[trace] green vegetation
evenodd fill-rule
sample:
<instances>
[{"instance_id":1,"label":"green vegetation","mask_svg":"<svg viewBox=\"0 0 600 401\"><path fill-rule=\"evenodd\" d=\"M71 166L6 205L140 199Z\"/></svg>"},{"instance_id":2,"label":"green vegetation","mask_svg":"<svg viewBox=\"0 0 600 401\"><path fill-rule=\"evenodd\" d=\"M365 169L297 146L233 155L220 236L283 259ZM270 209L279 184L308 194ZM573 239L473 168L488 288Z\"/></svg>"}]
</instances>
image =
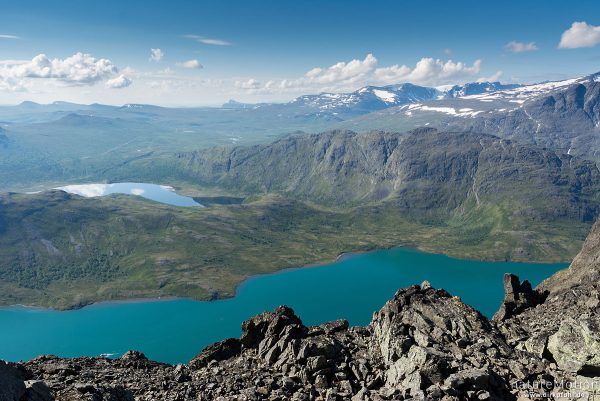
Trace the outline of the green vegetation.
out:
<instances>
[{"instance_id":1,"label":"green vegetation","mask_svg":"<svg viewBox=\"0 0 600 401\"><path fill-rule=\"evenodd\" d=\"M435 224L397 212L394 203L383 202L352 208L334 209L271 195L238 205L219 205L208 208L178 208L123 195L94 198L71 196L59 191L32 195L7 194L0 198L0 304L28 304L65 308L81 306L95 301L147 297L179 296L206 299L233 295L237 285L249 276L272 272L285 268L332 261L341 253L404 245L458 257L497 260L565 261L575 255L589 227L586 223L574 223L568 220L533 225L525 219L509 218L513 205L507 204L476 209Z\"/></svg>"},{"instance_id":2,"label":"green vegetation","mask_svg":"<svg viewBox=\"0 0 600 401\"><path fill-rule=\"evenodd\" d=\"M269 144L244 147L223 147L178 153L147 153L126 163L118 163L102 172L113 181L143 181L181 186L182 192L212 206L205 208L184 208L172 207L123 195L86 199L56 191L32 195L0 194L0 304L23 303L67 308L101 300L167 296L183 296L206 299L233 295L237 285L248 277L291 267L332 261L341 253L405 245L462 258L495 260L568 261L575 255L600 208L600 173L594 163L535 147L521 145L488 135L471 133L442 133L427 128L404 134L382 133L358 134L342 130L315 135L294 135Z\"/></svg>"}]
</instances>

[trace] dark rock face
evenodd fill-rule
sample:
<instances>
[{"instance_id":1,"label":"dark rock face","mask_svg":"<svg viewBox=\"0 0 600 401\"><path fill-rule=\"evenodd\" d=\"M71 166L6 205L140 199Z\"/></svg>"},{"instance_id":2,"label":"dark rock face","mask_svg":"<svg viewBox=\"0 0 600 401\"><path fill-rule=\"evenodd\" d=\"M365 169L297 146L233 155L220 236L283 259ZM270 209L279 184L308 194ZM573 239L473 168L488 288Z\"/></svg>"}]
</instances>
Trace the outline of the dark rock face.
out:
<instances>
[{"instance_id":1,"label":"dark rock face","mask_svg":"<svg viewBox=\"0 0 600 401\"><path fill-rule=\"evenodd\" d=\"M597 251L600 246L600 226L596 224L581 253L570 268L545 282L536 289L512 275L505 275L505 297L503 305L492 321L444 290L434 289L427 282L401 290L377 312L368 327L348 327L347 321L341 320L307 328L290 308L283 306L254 317L243 323L241 339L228 339L208 347L188 364L174 366L150 361L141 353L132 351L115 360L92 358L63 359L50 356L37 358L22 364L0 363L0 400L201 400L355 400L494 400L559 399L551 391L562 391L570 385L588 386L561 399L589 399L591 389L600 387L600 290L598 282L587 280L598 276Z\"/></svg>"},{"instance_id":2,"label":"dark rock face","mask_svg":"<svg viewBox=\"0 0 600 401\"><path fill-rule=\"evenodd\" d=\"M533 307L543 302L547 294L541 291L533 290L530 283L526 280L522 283L520 282L518 277L512 274L507 273L504 277L504 284L505 296L500 309L494 316L494 321L503 321L519 313L528 308Z\"/></svg>"},{"instance_id":3,"label":"dark rock face","mask_svg":"<svg viewBox=\"0 0 600 401\"><path fill-rule=\"evenodd\" d=\"M0 401L19 401L25 393L25 386L21 372L15 367L0 360Z\"/></svg>"},{"instance_id":4,"label":"dark rock face","mask_svg":"<svg viewBox=\"0 0 600 401\"><path fill-rule=\"evenodd\" d=\"M190 362L190 366L194 368L200 368L205 366L212 361L222 361L239 355L241 351L241 342L237 339L231 338L208 346L197 356Z\"/></svg>"}]
</instances>

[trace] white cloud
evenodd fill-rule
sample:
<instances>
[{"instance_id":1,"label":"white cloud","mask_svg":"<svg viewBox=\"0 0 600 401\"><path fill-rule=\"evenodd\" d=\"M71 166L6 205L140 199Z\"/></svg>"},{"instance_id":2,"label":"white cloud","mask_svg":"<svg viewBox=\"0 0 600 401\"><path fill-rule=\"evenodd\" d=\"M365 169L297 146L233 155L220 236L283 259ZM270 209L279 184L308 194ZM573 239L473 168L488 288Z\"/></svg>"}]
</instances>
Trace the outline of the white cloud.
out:
<instances>
[{"instance_id":1,"label":"white cloud","mask_svg":"<svg viewBox=\"0 0 600 401\"><path fill-rule=\"evenodd\" d=\"M220 46L227 46L231 45L231 43L223 40L215 39L206 38L202 39L198 39L199 42L204 44Z\"/></svg>"},{"instance_id":2,"label":"white cloud","mask_svg":"<svg viewBox=\"0 0 600 401\"><path fill-rule=\"evenodd\" d=\"M195 59L191 59L183 62L177 63L177 65L184 68L193 69L201 69L204 67L203 66L199 61Z\"/></svg>"},{"instance_id":3,"label":"white cloud","mask_svg":"<svg viewBox=\"0 0 600 401\"><path fill-rule=\"evenodd\" d=\"M462 78L475 76L481 71L481 60L477 60L470 66L466 63L449 60L445 62L439 59L427 58L421 58L413 68L403 65L393 65L389 67L379 68L374 71L374 76L377 82L383 84L387 84L407 82L424 85L439 85L449 83L454 83Z\"/></svg>"},{"instance_id":4,"label":"white cloud","mask_svg":"<svg viewBox=\"0 0 600 401\"><path fill-rule=\"evenodd\" d=\"M503 75L503 71L497 71L497 72L490 76L486 77L481 77L477 79L477 82L494 82L499 81L500 77Z\"/></svg>"},{"instance_id":5,"label":"white cloud","mask_svg":"<svg viewBox=\"0 0 600 401\"><path fill-rule=\"evenodd\" d=\"M511 41L504 46L506 50L507 50L514 53L520 53L534 51L538 50L538 48L535 42L529 42L527 43L515 41Z\"/></svg>"},{"instance_id":6,"label":"white cloud","mask_svg":"<svg viewBox=\"0 0 600 401\"><path fill-rule=\"evenodd\" d=\"M339 62L327 68L316 67L305 73L302 77L294 79L270 80L263 87L259 88L255 80L246 81L247 83L252 81L252 85L245 84L245 89L259 89L267 92L290 91L313 90L323 91L328 90L332 91L355 86L359 83L368 80L375 68L378 61L372 54L368 54L364 60L355 59L348 62ZM244 86L237 86L243 89Z\"/></svg>"},{"instance_id":7,"label":"white cloud","mask_svg":"<svg viewBox=\"0 0 600 401\"><path fill-rule=\"evenodd\" d=\"M20 37L15 35L1 34L0 35L0 39L20 39Z\"/></svg>"},{"instance_id":8,"label":"white cloud","mask_svg":"<svg viewBox=\"0 0 600 401\"><path fill-rule=\"evenodd\" d=\"M450 83L454 84L470 80L476 80L481 70L481 60L477 60L471 65L462 62L446 61L430 58L421 58L413 68L406 65L395 65L377 68L378 60L372 54L368 54L363 60L357 59L346 62L339 62L328 67L316 67L309 70L302 76L295 79L267 80L264 84L256 79L242 80L236 82L235 87L251 94L284 93L337 92L354 90L361 86L370 85L384 85L408 82L423 85L435 86ZM492 77L498 77L502 72L498 72Z\"/></svg>"},{"instance_id":9,"label":"white cloud","mask_svg":"<svg viewBox=\"0 0 600 401\"><path fill-rule=\"evenodd\" d=\"M16 79L12 77L0 77L0 92L4 91L5 92L26 92L26 83L20 79Z\"/></svg>"},{"instance_id":10,"label":"white cloud","mask_svg":"<svg viewBox=\"0 0 600 401\"><path fill-rule=\"evenodd\" d=\"M161 60L164 56L164 52L159 48L151 48L151 51L150 60L153 61L157 62Z\"/></svg>"},{"instance_id":11,"label":"white cloud","mask_svg":"<svg viewBox=\"0 0 600 401\"><path fill-rule=\"evenodd\" d=\"M157 74L160 75L170 76L175 74L175 71L169 67L166 68L158 71Z\"/></svg>"},{"instance_id":12,"label":"white cloud","mask_svg":"<svg viewBox=\"0 0 600 401\"><path fill-rule=\"evenodd\" d=\"M108 59L98 59L88 54L84 54L80 52L64 59L55 58L50 60L45 54L36 55L33 59L28 61L0 60L0 78L5 81L10 79L17 80L32 78L38 78L53 79L69 85L92 85L117 73L118 71L117 67Z\"/></svg>"},{"instance_id":13,"label":"white cloud","mask_svg":"<svg viewBox=\"0 0 600 401\"><path fill-rule=\"evenodd\" d=\"M236 81L235 85L237 88L244 89L259 89L261 86L261 82L257 80L253 79L249 79L245 81Z\"/></svg>"},{"instance_id":14,"label":"white cloud","mask_svg":"<svg viewBox=\"0 0 600 401\"><path fill-rule=\"evenodd\" d=\"M194 35L184 35L185 38L191 39L203 44L209 45L220 46L229 46L232 44L229 42L224 40L212 38L207 38L202 36Z\"/></svg>"},{"instance_id":15,"label":"white cloud","mask_svg":"<svg viewBox=\"0 0 600 401\"><path fill-rule=\"evenodd\" d=\"M132 84L133 81L129 78L122 74L112 79L110 79L106 81L106 86L109 88L118 89L127 87Z\"/></svg>"},{"instance_id":16,"label":"white cloud","mask_svg":"<svg viewBox=\"0 0 600 401\"><path fill-rule=\"evenodd\" d=\"M600 26L596 26L590 25L585 22L574 22L570 28L563 33L558 47L564 49L570 48L569 49L589 47L593 47L600 44Z\"/></svg>"},{"instance_id":17,"label":"white cloud","mask_svg":"<svg viewBox=\"0 0 600 401\"><path fill-rule=\"evenodd\" d=\"M356 59L349 62L339 62L325 69L319 68L313 68L305 74L304 79L311 83L327 84L349 82L355 82L363 78L372 71L376 66L378 61L372 54L368 54L363 61Z\"/></svg>"}]
</instances>

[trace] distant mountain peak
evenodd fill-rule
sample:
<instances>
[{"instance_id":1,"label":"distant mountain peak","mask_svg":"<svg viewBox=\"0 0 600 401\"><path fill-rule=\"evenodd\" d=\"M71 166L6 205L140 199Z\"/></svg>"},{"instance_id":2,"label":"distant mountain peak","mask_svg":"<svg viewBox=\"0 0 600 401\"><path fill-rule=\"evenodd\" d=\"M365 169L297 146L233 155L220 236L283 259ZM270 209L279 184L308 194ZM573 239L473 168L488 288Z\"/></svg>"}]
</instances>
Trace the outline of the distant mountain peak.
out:
<instances>
[{"instance_id":1,"label":"distant mountain peak","mask_svg":"<svg viewBox=\"0 0 600 401\"><path fill-rule=\"evenodd\" d=\"M257 104L251 104L247 103L239 102L233 99L230 99L220 107L227 109L240 109L253 108L257 106Z\"/></svg>"},{"instance_id":2,"label":"distant mountain peak","mask_svg":"<svg viewBox=\"0 0 600 401\"><path fill-rule=\"evenodd\" d=\"M36 107L41 106L41 104L31 101L23 101L17 106L24 107Z\"/></svg>"},{"instance_id":3,"label":"distant mountain peak","mask_svg":"<svg viewBox=\"0 0 600 401\"><path fill-rule=\"evenodd\" d=\"M142 104L126 103L128 104L124 104L121 108L126 108L124 109L133 108L142 108L146 106Z\"/></svg>"},{"instance_id":4,"label":"distant mountain peak","mask_svg":"<svg viewBox=\"0 0 600 401\"><path fill-rule=\"evenodd\" d=\"M519 84L503 84L498 81L490 82L478 82L466 83L462 85L455 85L446 91L445 92L445 97L450 98L454 98L475 95L486 93L495 92L501 90L508 90L517 88L523 86Z\"/></svg>"}]
</instances>

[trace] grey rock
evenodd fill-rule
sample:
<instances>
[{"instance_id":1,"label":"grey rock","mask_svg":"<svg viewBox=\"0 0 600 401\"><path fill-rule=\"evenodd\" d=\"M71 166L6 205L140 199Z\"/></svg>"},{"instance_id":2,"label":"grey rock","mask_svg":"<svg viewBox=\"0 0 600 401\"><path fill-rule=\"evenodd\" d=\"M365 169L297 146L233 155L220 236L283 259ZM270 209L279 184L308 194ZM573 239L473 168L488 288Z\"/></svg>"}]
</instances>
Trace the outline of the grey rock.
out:
<instances>
[{"instance_id":1,"label":"grey rock","mask_svg":"<svg viewBox=\"0 0 600 401\"><path fill-rule=\"evenodd\" d=\"M241 342L237 339L231 338L208 346L197 356L190 362L190 367L196 369L207 365L212 361L220 361L231 358L237 355L241 352Z\"/></svg>"},{"instance_id":2,"label":"grey rock","mask_svg":"<svg viewBox=\"0 0 600 401\"><path fill-rule=\"evenodd\" d=\"M28 401L54 401L54 398L51 393L47 385L43 381L35 380L29 380L24 383L26 388L24 398Z\"/></svg>"},{"instance_id":3,"label":"grey rock","mask_svg":"<svg viewBox=\"0 0 600 401\"><path fill-rule=\"evenodd\" d=\"M505 293L503 302L499 311L494 316L493 320L504 320L519 313L528 308L533 307L543 302L545 298L546 294L533 290L530 283L526 280L521 283L518 277L512 274L506 273L504 276L504 287Z\"/></svg>"}]
</instances>

